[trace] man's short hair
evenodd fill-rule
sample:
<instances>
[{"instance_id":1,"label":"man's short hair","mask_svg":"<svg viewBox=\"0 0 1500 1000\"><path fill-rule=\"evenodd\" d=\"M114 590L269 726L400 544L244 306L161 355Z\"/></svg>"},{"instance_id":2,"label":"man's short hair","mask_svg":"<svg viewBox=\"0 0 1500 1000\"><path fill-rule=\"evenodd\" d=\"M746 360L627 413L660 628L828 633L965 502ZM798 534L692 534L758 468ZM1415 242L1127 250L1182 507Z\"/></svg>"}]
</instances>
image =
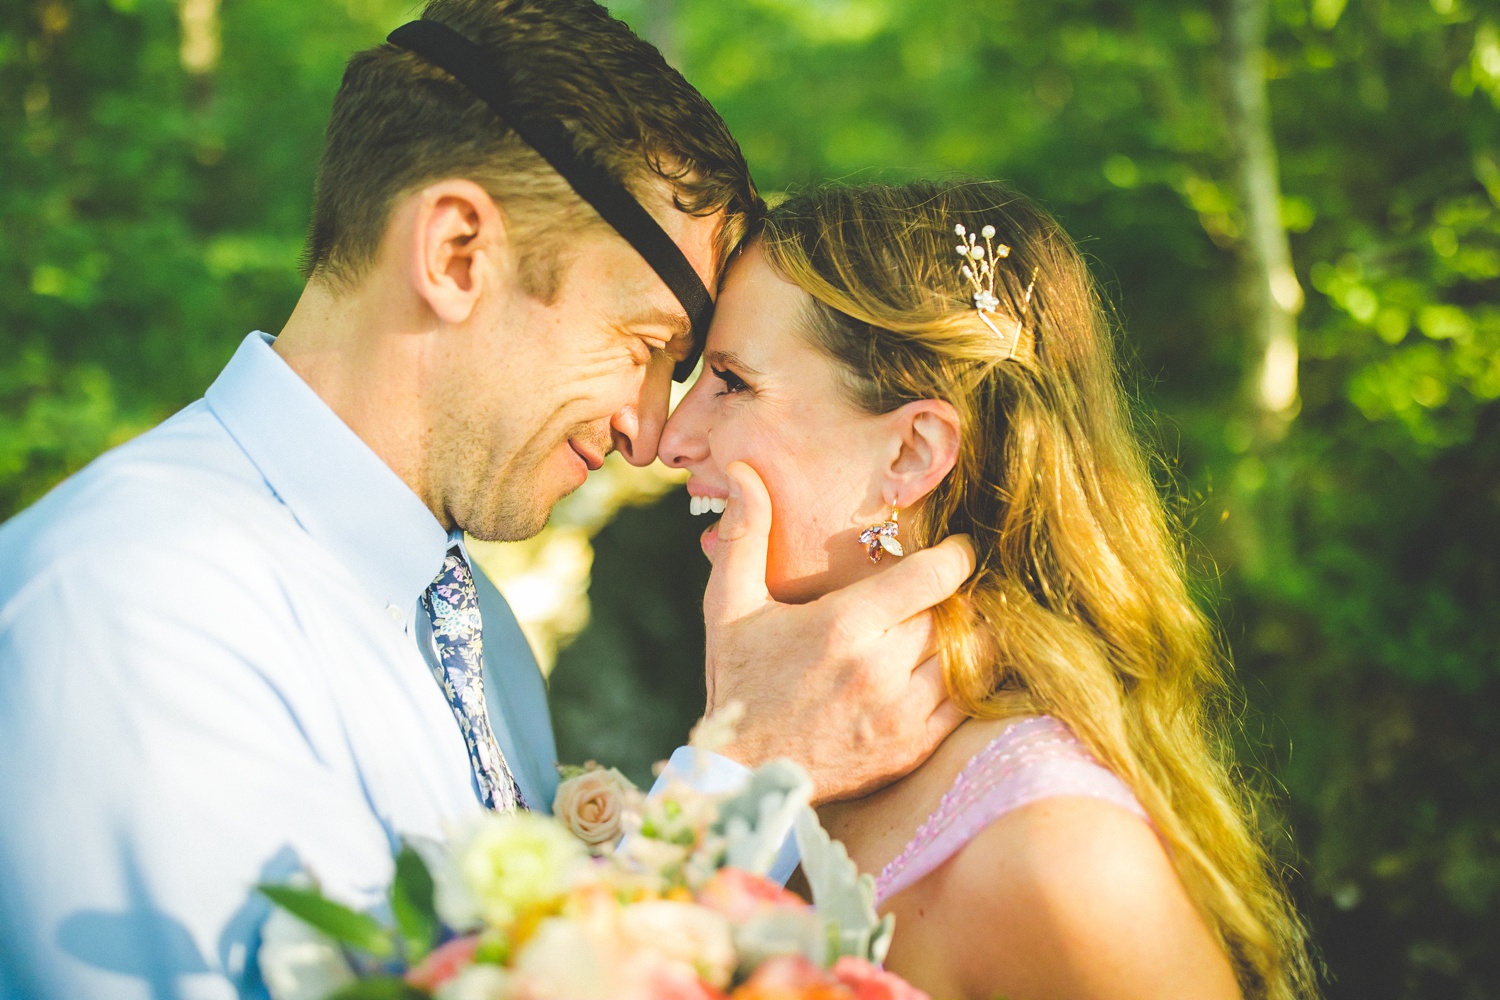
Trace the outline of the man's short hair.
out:
<instances>
[{"instance_id":1,"label":"man's short hair","mask_svg":"<svg viewBox=\"0 0 1500 1000\"><path fill-rule=\"evenodd\" d=\"M521 279L528 293L550 302L558 289L567 242L604 222L543 159L454 78L411 53L385 43L351 56L334 104L319 168L304 273L346 288L358 282L375 260L394 203L400 195L446 177L464 177L482 185L502 208L511 240L521 256ZM593 0L431 0L422 16L454 28L489 54L509 86L518 114L558 119L568 126L580 155L594 160L638 198L665 179L680 210L696 215L727 214L716 245L718 267L763 210L741 150L718 113L657 51Z\"/></svg>"}]
</instances>

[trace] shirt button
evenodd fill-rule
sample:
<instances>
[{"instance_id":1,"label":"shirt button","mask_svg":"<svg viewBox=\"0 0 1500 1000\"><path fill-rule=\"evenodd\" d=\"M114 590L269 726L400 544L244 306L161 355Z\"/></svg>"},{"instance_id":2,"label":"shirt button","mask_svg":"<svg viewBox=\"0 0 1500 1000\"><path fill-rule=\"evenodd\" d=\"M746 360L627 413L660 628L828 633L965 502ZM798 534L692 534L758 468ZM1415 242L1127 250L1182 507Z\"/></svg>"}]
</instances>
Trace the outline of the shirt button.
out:
<instances>
[{"instance_id":1,"label":"shirt button","mask_svg":"<svg viewBox=\"0 0 1500 1000\"><path fill-rule=\"evenodd\" d=\"M389 618L394 622L398 624L403 623L405 615L397 605L392 604L387 606L386 611Z\"/></svg>"}]
</instances>

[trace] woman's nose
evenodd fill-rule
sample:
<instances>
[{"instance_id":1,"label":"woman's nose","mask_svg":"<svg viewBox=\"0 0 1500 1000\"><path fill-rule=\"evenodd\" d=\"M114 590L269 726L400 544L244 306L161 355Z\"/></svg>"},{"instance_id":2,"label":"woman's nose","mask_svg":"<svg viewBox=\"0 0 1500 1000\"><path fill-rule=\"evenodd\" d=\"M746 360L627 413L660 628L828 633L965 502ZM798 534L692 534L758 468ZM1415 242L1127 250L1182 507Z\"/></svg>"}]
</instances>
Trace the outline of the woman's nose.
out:
<instances>
[{"instance_id":1,"label":"woman's nose","mask_svg":"<svg viewBox=\"0 0 1500 1000\"><path fill-rule=\"evenodd\" d=\"M699 391L703 384L700 379L680 402L667 421L661 433L658 455L663 464L673 468L684 468L701 462L708 457L707 434L707 415L703 404L704 394Z\"/></svg>"}]
</instances>

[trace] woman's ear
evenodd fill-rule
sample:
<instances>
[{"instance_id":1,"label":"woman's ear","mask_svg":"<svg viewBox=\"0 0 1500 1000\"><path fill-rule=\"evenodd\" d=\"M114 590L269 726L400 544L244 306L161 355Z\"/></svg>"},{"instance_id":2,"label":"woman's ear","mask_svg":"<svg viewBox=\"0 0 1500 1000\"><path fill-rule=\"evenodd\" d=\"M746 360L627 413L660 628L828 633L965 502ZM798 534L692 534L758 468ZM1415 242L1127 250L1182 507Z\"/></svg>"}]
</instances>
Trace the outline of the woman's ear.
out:
<instances>
[{"instance_id":1,"label":"woman's ear","mask_svg":"<svg viewBox=\"0 0 1500 1000\"><path fill-rule=\"evenodd\" d=\"M956 464L961 442L961 423L954 405L942 400L928 399L911 402L884 416L890 422L893 439L891 458L885 470L885 501L892 506L904 508L912 506L927 495L949 474Z\"/></svg>"},{"instance_id":2,"label":"woman's ear","mask_svg":"<svg viewBox=\"0 0 1500 1000\"><path fill-rule=\"evenodd\" d=\"M497 267L513 259L502 214L490 194L472 181L452 178L428 186L417 195L411 238L412 277L414 289L444 324L463 324L472 314L487 284L494 284L500 276Z\"/></svg>"}]
</instances>

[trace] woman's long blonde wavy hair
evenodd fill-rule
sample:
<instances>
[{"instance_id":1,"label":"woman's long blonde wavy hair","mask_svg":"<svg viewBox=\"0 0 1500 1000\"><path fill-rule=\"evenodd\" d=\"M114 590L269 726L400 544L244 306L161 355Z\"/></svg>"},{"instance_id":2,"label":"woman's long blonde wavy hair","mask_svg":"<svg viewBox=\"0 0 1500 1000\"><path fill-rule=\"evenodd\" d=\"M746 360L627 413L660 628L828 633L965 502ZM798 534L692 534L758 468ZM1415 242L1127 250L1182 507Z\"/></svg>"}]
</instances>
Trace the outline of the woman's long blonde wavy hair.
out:
<instances>
[{"instance_id":1,"label":"woman's long blonde wavy hair","mask_svg":"<svg viewBox=\"0 0 1500 1000\"><path fill-rule=\"evenodd\" d=\"M945 399L957 409L963 427L961 453L953 472L902 521L905 539L919 547L959 531L973 536L979 567L965 591L937 609L942 658L950 695L973 718L1043 711L1064 721L1102 762L1129 784L1165 839L1180 879L1230 959L1246 997L1301 1000L1317 994L1303 928L1257 827L1255 801L1232 763L1227 665L1214 633L1185 585L1182 553L1129 418L1103 310L1084 261L1062 229L1037 207L996 182L973 181L831 188L791 199L770 212L759 239L773 269L813 297L804 332L841 365L851 400L869 413L885 413L915 399ZM979 319L957 249L956 223L974 233L991 224L1010 255L997 261L995 332Z\"/></svg>"}]
</instances>

